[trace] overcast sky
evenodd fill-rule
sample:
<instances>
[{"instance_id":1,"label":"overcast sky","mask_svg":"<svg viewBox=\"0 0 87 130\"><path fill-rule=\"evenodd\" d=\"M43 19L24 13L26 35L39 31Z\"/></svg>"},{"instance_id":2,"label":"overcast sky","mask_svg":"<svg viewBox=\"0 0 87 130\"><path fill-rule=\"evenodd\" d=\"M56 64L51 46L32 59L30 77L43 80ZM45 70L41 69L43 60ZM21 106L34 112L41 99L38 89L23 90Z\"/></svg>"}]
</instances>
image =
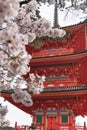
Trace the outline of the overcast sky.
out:
<instances>
[{"instance_id":1,"label":"overcast sky","mask_svg":"<svg viewBox=\"0 0 87 130\"><path fill-rule=\"evenodd\" d=\"M18 108L14 106L10 103L6 101L4 101L4 99L0 97L0 104L1 102L3 106L7 106L8 108L8 112L6 116L6 120L7 118L10 122L10 126L13 126L14 128L15 122L18 122L19 125L30 125L32 121L31 115L28 114Z\"/></svg>"},{"instance_id":2,"label":"overcast sky","mask_svg":"<svg viewBox=\"0 0 87 130\"><path fill-rule=\"evenodd\" d=\"M79 23L79 22L84 20L86 18L87 14L87 13L84 13L83 15L83 11L79 10L80 11L76 10L70 11L72 10L68 11L67 10L65 11L59 11L58 9L58 21L60 26L62 27L72 25ZM40 9L41 13L40 13L42 17L44 17L53 23L52 24L53 26L54 16L54 5L46 6L48 5L44 5L40 7ZM69 15L66 15L67 14Z\"/></svg>"}]
</instances>

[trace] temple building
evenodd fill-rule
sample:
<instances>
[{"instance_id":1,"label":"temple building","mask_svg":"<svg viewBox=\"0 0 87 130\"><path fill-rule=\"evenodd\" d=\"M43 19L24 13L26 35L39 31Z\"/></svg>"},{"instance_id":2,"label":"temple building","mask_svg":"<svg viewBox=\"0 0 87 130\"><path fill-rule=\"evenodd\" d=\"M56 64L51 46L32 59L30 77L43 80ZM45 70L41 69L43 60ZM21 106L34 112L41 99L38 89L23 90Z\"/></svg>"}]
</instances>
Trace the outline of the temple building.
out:
<instances>
[{"instance_id":1,"label":"temple building","mask_svg":"<svg viewBox=\"0 0 87 130\"><path fill-rule=\"evenodd\" d=\"M35 125L40 129L38 130L86 130L86 126L84 124L84 127L80 128L76 128L75 123L75 117L80 115L82 116L87 115L87 26L85 22L77 25L72 26L64 28L68 34L68 36L62 39L57 40L59 39L49 40L43 39L43 43L39 48L35 48L31 46L27 46L26 48L29 53L31 53L32 57L33 57L30 64L31 68L31 73L33 73L46 76L46 81L44 82L44 86L45 86L44 90L41 94L37 95L32 95L33 101L34 102L32 106L31 107L27 107L20 103L14 103L12 99L9 92L7 93L3 92L1 96L5 98L14 105L20 108L20 109L33 116L33 121ZM25 79L27 76L26 74Z\"/></svg>"}]
</instances>

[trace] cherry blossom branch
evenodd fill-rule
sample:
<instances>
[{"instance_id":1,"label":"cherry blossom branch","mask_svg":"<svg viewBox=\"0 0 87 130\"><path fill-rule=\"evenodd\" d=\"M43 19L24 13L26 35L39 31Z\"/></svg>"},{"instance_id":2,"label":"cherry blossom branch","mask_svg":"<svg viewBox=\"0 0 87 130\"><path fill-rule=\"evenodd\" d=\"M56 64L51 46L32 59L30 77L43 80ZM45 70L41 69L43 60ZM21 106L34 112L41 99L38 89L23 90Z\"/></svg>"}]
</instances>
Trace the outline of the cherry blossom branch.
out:
<instances>
[{"instance_id":1,"label":"cherry blossom branch","mask_svg":"<svg viewBox=\"0 0 87 130\"><path fill-rule=\"evenodd\" d=\"M44 87L43 83L45 79L45 76L40 76L37 74L30 74L30 68L29 63L32 57L31 56L26 50L25 46L32 42L37 38L35 37L43 37L48 36L49 38L54 37L52 38L59 37L63 37L67 34L66 33L64 30L56 28L54 30L51 26L51 23L47 20L46 19L37 17L36 13L38 9L38 5L36 1L34 0L30 1L28 4L23 7L19 8L19 1L21 0L6 0L4 4L4 0L0 0L0 9L2 10L0 13L0 26L1 24L0 30L1 28L0 35L0 74L1 72L0 79L0 90L9 90L13 89L14 93L12 95L13 100L16 102L20 102L24 104L26 106L31 106L33 103L31 97L31 96L27 91L23 91L21 90L23 87L27 89L30 93L31 90L34 94L38 94L43 91ZM28 79L24 79L23 76L27 73L29 73L29 75ZM3 28L4 21L6 24L6 28Z\"/></svg>"},{"instance_id":2,"label":"cherry blossom branch","mask_svg":"<svg viewBox=\"0 0 87 130\"><path fill-rule=\"evenodd\" d=\"M0 51L4 52L8 57L11 57L7 51L1 48L0 47Z\"/></svg>"}]
</instances>

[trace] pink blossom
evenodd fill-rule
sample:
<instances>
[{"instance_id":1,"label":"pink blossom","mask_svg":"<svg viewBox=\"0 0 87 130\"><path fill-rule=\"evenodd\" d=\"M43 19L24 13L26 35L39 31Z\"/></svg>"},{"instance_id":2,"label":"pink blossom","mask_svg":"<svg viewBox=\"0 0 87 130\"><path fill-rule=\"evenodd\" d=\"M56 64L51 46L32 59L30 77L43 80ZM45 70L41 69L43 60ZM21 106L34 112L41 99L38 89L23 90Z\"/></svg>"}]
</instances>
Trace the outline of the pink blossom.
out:
<instances>
[{"instance_id":1,"label":"pink blossom","mask_svg":"<svg viewBox=\"0 0 87 130\"><path fill-rule=\"evenodd\" d=\"M33 103L31 97L31 95L26 91L22 91L23 86L24 87L30 92L31 90L34 94L38 94L43 91L44 86L43 83L45 80L45 76L40 76L37 74L29 74L29 75L28 79L24 79L23 76L25 74L30 72L30 68L29 64L32 57L31 56L26 50L25 45L27 45L35 40L37 36L39 37L46 36L55 38L56 37L62 37L66 34L64 30L60 29L53 29L50 22L44 18L40 18L40 20L36 15L36 10L38 9L38 5L35 0L30 1L28 4L20 8L19 5L19 1L21 0L1 0L0 3L0 24L1 28L0 33L0 91L4 90L8 90L13 89L14 93L12 95L13 100L16 102L20 102L24 104L26 106L31 106Z\"/></svg>"}]
</instances>

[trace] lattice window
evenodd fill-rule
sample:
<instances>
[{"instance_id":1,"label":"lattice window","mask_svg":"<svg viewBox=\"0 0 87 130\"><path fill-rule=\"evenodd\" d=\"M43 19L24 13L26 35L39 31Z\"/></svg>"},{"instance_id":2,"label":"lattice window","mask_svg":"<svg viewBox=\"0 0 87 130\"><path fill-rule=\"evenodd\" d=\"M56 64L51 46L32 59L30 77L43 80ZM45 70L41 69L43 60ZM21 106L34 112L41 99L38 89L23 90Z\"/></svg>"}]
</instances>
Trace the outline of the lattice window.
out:
<instances>
[{"instance_id":1,"label":"lattice window","mask_svg":"<svg viewBox=\"0 0 87 130\"><path fill-rule=\"evenodd\" d=\"M68 117L66 116L62 116L62 123L67 123L68 121Z\"/></svg>"},{"instance_id":2,"label":"lattice window","mask_svg":"<svg viewBox=\"0 0 87 130\"><path fill-rule=\"evenodd\" d=\"M42 116L37 116L36 119L37 124L38 123L42 123Z\"/></svg>"}]
</instances>

